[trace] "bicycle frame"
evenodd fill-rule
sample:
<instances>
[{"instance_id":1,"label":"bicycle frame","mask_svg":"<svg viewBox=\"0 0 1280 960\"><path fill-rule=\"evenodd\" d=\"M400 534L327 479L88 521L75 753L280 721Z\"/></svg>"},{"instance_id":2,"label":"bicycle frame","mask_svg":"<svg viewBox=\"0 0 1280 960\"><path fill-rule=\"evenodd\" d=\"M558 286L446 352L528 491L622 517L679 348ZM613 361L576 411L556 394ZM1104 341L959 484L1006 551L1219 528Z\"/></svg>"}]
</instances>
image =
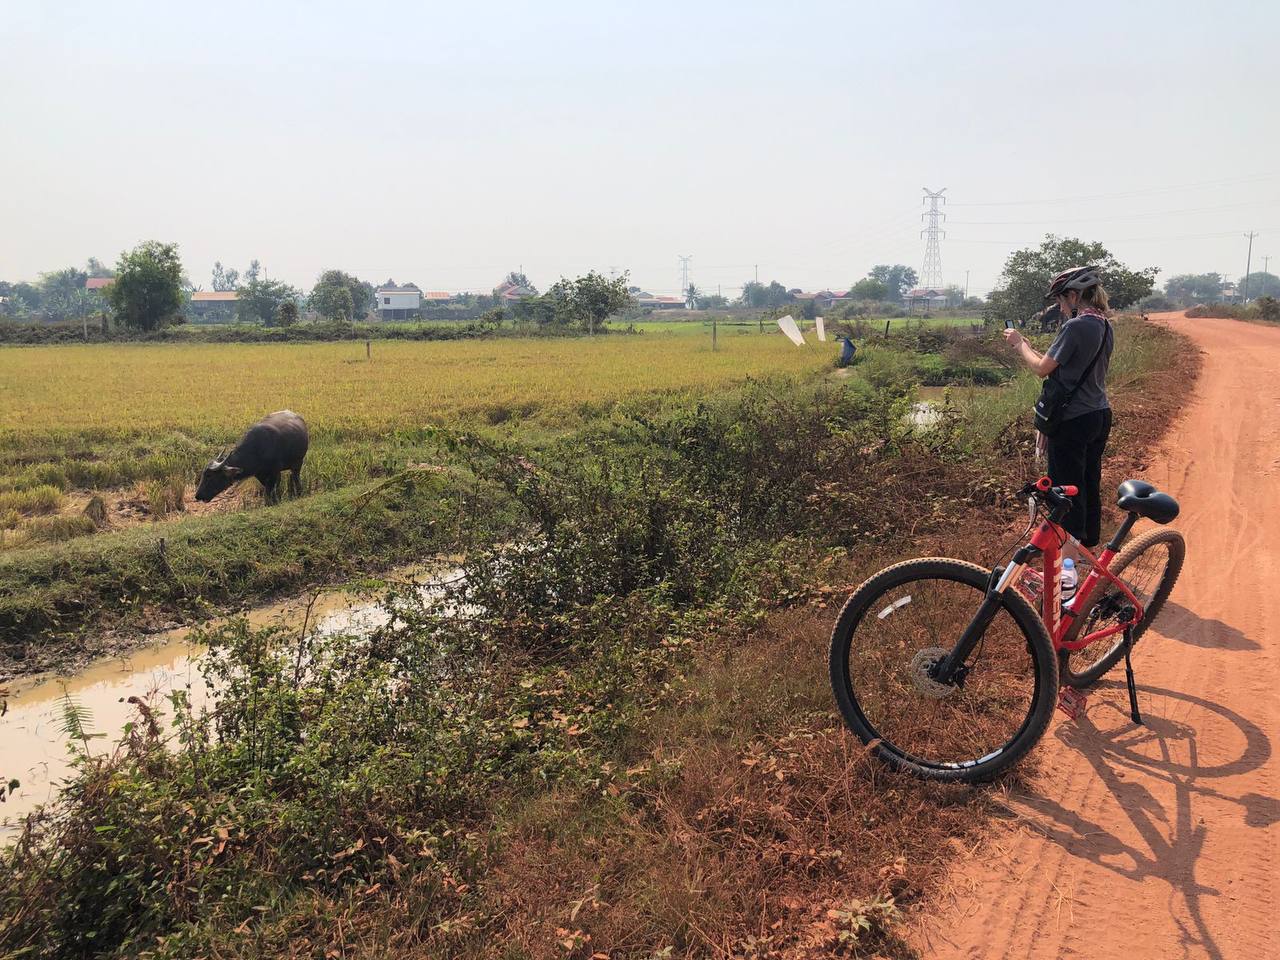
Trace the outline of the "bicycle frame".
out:
<instances>
[{"instance_id":1,"label":"bicycle frame","mask_svg":"<svg viewBox=\"0 0 1280 960\"><path fill-rule=\"evenodd\" d=\"M1141 621L1145 610L1129 587L1110 572L1109 566L1138 519L1135 513L1128 514L1099 557L1084 547L1080 548L1093 564L1090 572L1063 616L1060 612L1058 572L1060 549L1069 536L1059 523L1077 490L1074 486L1053 488L1045 476L1030 490L1034 508L1036 491L1054 505L1029 540L1020 547L987 594L975 615L952 649L929 670L930 678L942 683L962 683L968 669L965 662L1001 606L1003 592L1018 581L1038 552L1042 557L1042 617L1056 652L1074 651L1122 632ZM1073 636L1079 613L1085 610L1094 591L1103 579L1116 585L1133 607L1133 616L1129 620L1079 638Z\"/></svg>"},{"instance_id":2,"label":"bicycle frame","mask_svg":"<svg viewBox=\"0 0 1280 960\"><path fill-rule=\"evenodd\" d=\"M1128 627L1139 623L1144 615L1143 606L1127 585L1109 571L1109 566L1119 552L1119 547L1133 524L1128 519L1098 557L1082 545L1079 549L1091 563L1091 570L1064 611L1059 602L1059 579L1057 573L1061 546L1069 536L1058 524L1046 518L1029 540L1029 545L1041 553L1043 586L1041 615L1056 651L1075 651L1122 632ZM1115 585L1133 606L1135 612L1131 620L1074 639L1070 637L1078 615L1085 610L1094 591L1103 580Z\"/></svg>"}]
</instances>

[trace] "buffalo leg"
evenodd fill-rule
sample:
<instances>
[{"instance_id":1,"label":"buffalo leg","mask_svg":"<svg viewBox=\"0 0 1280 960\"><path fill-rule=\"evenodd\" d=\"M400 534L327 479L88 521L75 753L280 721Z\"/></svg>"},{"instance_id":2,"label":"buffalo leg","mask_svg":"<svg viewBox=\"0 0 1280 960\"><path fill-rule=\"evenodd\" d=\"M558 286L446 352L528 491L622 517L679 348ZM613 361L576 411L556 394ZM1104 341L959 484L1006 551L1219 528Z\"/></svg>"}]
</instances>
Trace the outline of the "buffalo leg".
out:
<instances>
[{"instance_id":1,"label":"buffalo leg","mask_svg":"<svg viewBox=\"0 0 1280 960\"><path fill-rule=\"evenodd\" d=\"M279 499L279 494L278 489L280 477L279 472L267 473L261 474L257 477L264 488L264 496L265 502L270 505L277 503Z\"/></svg>"},{"instance_id":2,"label":"buffalo leg","mask_svg":"<svg viewBox=\"0 0 1280 960\"><path fill-rule=\"evenodd\" d=\"M300 466L291 470L288 485L288 491L291 497L300 497L302 494L302 487L300 479Z\"/></svg>"}]
</instances>

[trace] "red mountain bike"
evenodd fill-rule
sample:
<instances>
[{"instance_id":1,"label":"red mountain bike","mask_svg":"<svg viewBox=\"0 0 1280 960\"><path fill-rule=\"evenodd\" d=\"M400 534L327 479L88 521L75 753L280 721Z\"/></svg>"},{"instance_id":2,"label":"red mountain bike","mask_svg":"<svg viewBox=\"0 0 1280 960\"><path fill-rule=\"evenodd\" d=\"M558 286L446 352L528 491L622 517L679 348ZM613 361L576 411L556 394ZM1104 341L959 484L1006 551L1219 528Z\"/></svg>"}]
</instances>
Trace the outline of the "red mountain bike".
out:
<instances>
[{"instance_id":1,"label":"red mountain bike","mask_svg":"<svg viewBox=\"0 0 1280 960\"><path fill-rule=\"evenodd\" d=\"M990 570L956 559L922 558L891 565L865 581L846 602L832 634L829 666L834 694L846 724L886 763L930 780L976 782L988 780L1018 761L1045 733L1056 701L1073 718L1084 703L1084 691L1125 658L1132 717L1140 723L1130 655L1133 646L1163 607L1181 570L1186 545L1177 530L1152 530L1120 549L1141 517L1166 525L1179 514L1178 502L1142 480L1129 480L1119 486L1118 505L1127 515L1099 558L1080 548L1092 567L1065 609L1059 601L1058 563L1068 535L1060 525L1078 489L1053 486L1047 477L1022 489L1030 510L1029 538L1020 544L1008 566ZM1031 566L1038 557L1043 561L1039 574Z\"/></svg>"}]
</instances>

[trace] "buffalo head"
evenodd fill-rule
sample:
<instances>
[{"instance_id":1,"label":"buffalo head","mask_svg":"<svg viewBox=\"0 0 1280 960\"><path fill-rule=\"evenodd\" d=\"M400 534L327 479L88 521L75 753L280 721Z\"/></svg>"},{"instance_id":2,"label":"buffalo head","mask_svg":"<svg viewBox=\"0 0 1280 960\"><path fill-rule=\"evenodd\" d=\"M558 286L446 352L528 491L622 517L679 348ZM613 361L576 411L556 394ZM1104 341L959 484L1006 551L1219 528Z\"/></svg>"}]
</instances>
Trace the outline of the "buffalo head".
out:
<instances>
[{"instance_id":1,"label":"buffalo head","mask_svg":"<svg viewBox=\"0 0 1280 960\"><path fill-rule=\"evenodd\" d=\"M244 471L239 467L225 464L225 455L210 462L202 472L195 496L196 501L208 502L232 485L240 480Z\"/></svg>"}]
</instances>

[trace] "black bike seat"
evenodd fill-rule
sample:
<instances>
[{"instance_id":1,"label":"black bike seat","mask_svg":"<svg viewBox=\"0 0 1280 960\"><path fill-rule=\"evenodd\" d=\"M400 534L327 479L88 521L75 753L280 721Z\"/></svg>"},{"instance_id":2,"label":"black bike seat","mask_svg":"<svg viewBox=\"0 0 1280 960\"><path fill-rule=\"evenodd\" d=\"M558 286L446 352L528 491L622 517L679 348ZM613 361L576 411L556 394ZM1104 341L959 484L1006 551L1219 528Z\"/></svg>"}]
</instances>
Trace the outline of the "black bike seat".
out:
<instances>
[{"instance_id":1,"label":"black bike seat","mask_svg":"<svg viewBox=\"0 0 1280 960\"><path fill-rule=\"evenodd\" d=\"M1167 524L1177 517L1180 511L1179 505L1173 497L1160 491L1150 483L1136 479L1129 479L1120 484L1117 493L1117 504L1120 509L1149 519L1159 524Z\"/></svg>"}]
</instances>

